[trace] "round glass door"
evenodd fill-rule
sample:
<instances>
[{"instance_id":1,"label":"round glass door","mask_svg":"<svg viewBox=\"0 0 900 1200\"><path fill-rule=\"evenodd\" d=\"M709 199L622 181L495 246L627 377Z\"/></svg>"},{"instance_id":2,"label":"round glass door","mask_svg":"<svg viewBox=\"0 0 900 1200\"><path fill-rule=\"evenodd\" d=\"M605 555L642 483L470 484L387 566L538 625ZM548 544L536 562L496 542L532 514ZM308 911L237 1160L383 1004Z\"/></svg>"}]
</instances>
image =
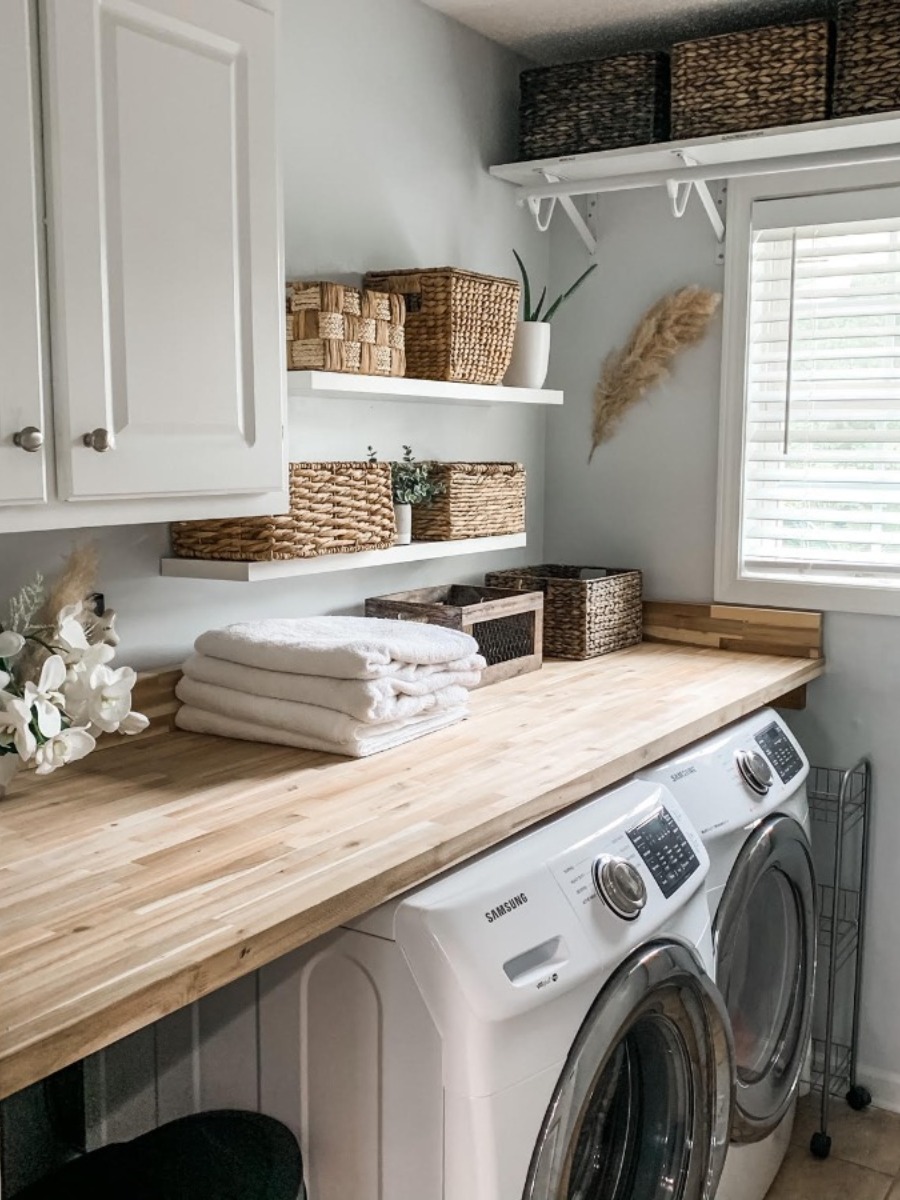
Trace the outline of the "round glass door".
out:
<instances>
[{"instance_id":1,"label":"round glass door","mask_svg":"<svg viewBox=\"0 0 900 1200\"><path fill-rule=\"evenodd\" d=\"M731 1049L725 1013L720 997L689 950L678 943L650 943L617 972L592 1007L563 1069L535 1148L524 1195L525 1200L696 1200L714 1194L726 1152L731 1101Z\"/></svg>"},{"instance_id":2,"label":"round glass door","mask_svg":"<svg viewBox=\"0 0 900 1200\"><path fill-rule=\"evenodd\" d=\"M775 816L763 822L748 839L733 870L715 918L714 937L717 954L717 982L726 1004L734 1041L737 1085L731 1139L751 1143L768 1135L782 1120L794 1098L809 1038L815 961L815 881L808 839L799 824L789 817Z\"/></svg>"}]
</instances>

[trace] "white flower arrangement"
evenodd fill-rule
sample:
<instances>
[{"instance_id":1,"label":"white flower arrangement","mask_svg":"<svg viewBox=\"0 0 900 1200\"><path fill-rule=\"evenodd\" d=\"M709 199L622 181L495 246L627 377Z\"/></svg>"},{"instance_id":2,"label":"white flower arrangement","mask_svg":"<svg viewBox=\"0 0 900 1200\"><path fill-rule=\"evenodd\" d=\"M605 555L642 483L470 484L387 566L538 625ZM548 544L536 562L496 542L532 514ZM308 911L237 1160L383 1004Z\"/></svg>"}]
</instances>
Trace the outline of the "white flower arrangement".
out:
<instances>
[{"instance_id":1,"label":"white flower arrangement","mask_svg":"<svg viewBox=\"0 0 900 1200\"><path fill-rule=\"evenodd\" d=\"M32 767L41 776L91 753L101 733L137 734L148 726L147 717L131 710L131 694L137 676L131 667L112 668L117 640L110 621L100 623L81 601L63 606L52 621L46 621L43 582L40 576L11 599L7 623L0 625L0 768L18 765ZM17 762L8 763L9 756L16 756Z\"/></svg>"}]
</instances>

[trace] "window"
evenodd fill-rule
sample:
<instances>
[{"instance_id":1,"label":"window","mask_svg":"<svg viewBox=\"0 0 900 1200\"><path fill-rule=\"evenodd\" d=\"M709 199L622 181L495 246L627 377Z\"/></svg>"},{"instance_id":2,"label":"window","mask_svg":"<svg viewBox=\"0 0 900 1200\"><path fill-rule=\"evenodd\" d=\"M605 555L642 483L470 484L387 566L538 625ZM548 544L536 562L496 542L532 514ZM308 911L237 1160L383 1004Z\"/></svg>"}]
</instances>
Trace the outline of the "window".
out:
<instances>
[{"instance_id":1,"label":"window","mask_svg":"<svg viewBox=\"0 0 900 1200\"><path fill-rule=\"evenodd\" d=\"M796 194L798 180L808 189L820 171L799 176L739 181L729 202L729 265L726 281L726 363L723 382L723 426L717 576L718 598L871 611L900 611L900 186ZM731 221L742 223L735 238Z\"/></svg>"}]
</instances>

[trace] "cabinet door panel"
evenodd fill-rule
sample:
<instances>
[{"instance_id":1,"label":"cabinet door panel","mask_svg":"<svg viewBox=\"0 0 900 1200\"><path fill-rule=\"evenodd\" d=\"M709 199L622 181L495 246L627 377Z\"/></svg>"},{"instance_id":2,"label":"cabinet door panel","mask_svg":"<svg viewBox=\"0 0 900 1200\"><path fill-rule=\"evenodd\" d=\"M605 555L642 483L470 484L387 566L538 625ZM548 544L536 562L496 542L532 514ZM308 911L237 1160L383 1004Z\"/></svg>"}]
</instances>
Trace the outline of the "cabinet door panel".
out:
<instances>
[{"instance_id":1,"label":"cabinet door panel","mask_svg":"<svg viewBox=\"0 0 900 1200\"><path fill-rule=\"evenodd\" d=\"M48 86L52 168L53 325L61 494L68 499L258 492L282 487L282 337L274 73L273 16L236 0L52 0L48 6ZM84 445L83 436L96 428L110 431L114 447L102 454Z\"/></svg>"},{"instance_id":2,"label":"cabinet door panel","mask_svg":"<svg viewBox=\"0 0 900 1200\"><path fill-rule=\"evenodd\" d=\"M41 503L47 499L47 450L51 441L44 414L42 326L42 210L38 147L37 92L35 74L34 12L31 0L5 0L0 9L0 162L3 166L3 180L0 186L0 505ZM40 430L45 436L45 448L28 454L13 443L14 434L29 426Z\"/></svg>"}]
</instances>

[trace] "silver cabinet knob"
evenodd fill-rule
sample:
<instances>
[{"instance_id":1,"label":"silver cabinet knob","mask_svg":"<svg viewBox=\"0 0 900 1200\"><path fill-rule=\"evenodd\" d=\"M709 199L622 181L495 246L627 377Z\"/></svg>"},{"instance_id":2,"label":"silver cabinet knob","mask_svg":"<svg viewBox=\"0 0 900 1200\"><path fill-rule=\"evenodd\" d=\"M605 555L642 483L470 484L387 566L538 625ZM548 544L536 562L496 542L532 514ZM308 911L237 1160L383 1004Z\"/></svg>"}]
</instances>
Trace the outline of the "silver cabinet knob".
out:
<instances>
[{"instance_id":1,"label":"silver cabinet knob","mask_svg":"<svg viewBox=\"0 0 900 1200\"><path fill-rule=\"evenodd\" d=\"M85 446L99 453L104 453L114 449L114 439L111 433L106 429L102 428L98 428L84 435L83 442Z\"/></svg>"},{"instance_id":2,"label":"silver cabinet knob","mask_svg":"<svg viewBox=\"0 0 900 1200\"><path fill-rule=\"evenodd\" d=\"M596 890L599 896L615 914L623 920L630 921L637 919L647 902L647 893L646 886L639 872L633 864L624 859L607 856L600 856L593 865L593 878Z\"/></svg>"},{"instance_id":3,"label":"silver cabinet knob","mask_svg":"<svg viewBox=\"0 0 900 1200\"><path fill-rule=\"evenodd\" d=\"M16 446L28 453L36 453L41 449L44 443L44 436L41 430L33 426L28 426L17 432L13 436L13 441Z\"/></svg>"}]
</instances>

